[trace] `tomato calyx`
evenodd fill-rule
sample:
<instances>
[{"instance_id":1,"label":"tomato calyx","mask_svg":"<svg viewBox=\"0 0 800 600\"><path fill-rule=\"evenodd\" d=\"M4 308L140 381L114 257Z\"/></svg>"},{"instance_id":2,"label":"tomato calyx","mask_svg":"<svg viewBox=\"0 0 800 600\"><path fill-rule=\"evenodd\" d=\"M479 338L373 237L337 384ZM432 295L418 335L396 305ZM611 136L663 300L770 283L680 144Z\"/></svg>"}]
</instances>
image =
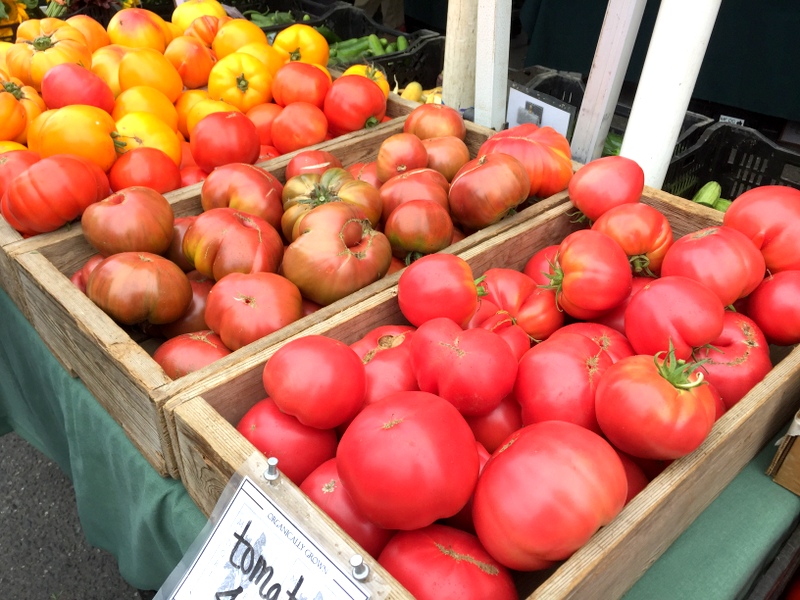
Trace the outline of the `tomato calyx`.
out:
<instances>
[{"instance_id":1,"label":"tomato calyx","mask_svg":"<svg viewBox=\"0 0 800 600\"><path fill-rule=\"evenodd\" d=\"M689 390L699 386L705 383L703 373L697 370L706 360L699 361L690 363L685 360L676 358L674 347L670 338L668 351L660 351L654 355L654 362L660 376L666 380L674 387L681 390ZM696 371L696 378L692 378Z\"/></svg>"},{"instance_id":2,"label":"tomato calyx","mask_svg":"<svg viewBox=\"0 0 800 600\"><path fill-rule=\"evenodd\" d=\"M290 52L289 53L290 61L301 61L302 57L301 49L302 48L298 47L297 48Z\"/></svg>"},{"instance_id":3,"label":"tomato calyx","mask_svg":"<svg viewBox=\"0 0 800 600\"><path fill-rule=\"evenodd\" d=\"M375 117L374 116L370 116L366 121L364 127L364 128L368 129L376 126L380 124L381 121Z\"/></svg>"},{"instance_id":4,"label":"tomato calyx","mask_svg":"<svg viewBox=\"0 0 800 600\"><path fill-rule=\"evenodd\" d=\"M2 91L10 94L15 97L18 101L23 99L25 96L23 91L21 87L17 84L13 82L9 81L3 81L2 86Z\"/></svg>"},{"instance_id":5,"label":"tomato calyx","mask_svg":"<svg viewBox=\"0 0 800 600\"><path fill-rule=\"evenodd\" d=\"M115 131L110 134L113 141L115 149L118 153L122 153L127 149L128 143L121 138L130 137L128 136L124 136ZM141 140L138 140L140 146L141 144Z\"/></svg>"},{"instance_id":6,"label":"tomato calyx","mask_svg":"<svg viewBox=\"0 0 800 600\"><path fill-rule=\"evenodd\" d=\"M592 224L588 218L582 211L575 209L577 210L567 213L567 215L570 219L570 223L576 224L579 223L583 223Z\"/></svg>"},{"instance_id":7,"label":"tomato calyx","mask_svg":"<svg viewBox=\"0 0 800 600\"><path fill-rule=\"evenodd\" d=\"M236 77L236 85L238 90L242 93L246 93L249 88L249 83L244 73L242 73Z\"/></svg>"},{"instance_id":8,"label":"tomato calyx","mask_svg":"<svg viewBox=\"0 0 800 600\"><path fill-rule=\"evenodd\" d=\"M632 267L634 274L639 275L644 274L650 277L656 277L655 273L649 268L650 260L645 254L630 256L629 261Z\"/></svg>"},{"instance_id":9,"label":"tomato calyx","mask_svg":"<svg viewBox=\"0 0 800 600\"><path fill-rule=\"evenodd\" d=\"M488 291L484 286L480 284L486 279L486 275L484 275L474 280L474 284L476 288L477 294L479 298L488 295Z\"/></svg>"},{"instance_id":10,"label":"tomato calyx","mask_svg":"<svg viewBox=\"0 0 800 600\"><path fill-rule=\"evenodd\" d=\"M52 33L51 35L44 35L36 37L32 42L30 42L36 52L42 52L52 48L55 44L51 37Z\"/></svg>"}]
</instances>

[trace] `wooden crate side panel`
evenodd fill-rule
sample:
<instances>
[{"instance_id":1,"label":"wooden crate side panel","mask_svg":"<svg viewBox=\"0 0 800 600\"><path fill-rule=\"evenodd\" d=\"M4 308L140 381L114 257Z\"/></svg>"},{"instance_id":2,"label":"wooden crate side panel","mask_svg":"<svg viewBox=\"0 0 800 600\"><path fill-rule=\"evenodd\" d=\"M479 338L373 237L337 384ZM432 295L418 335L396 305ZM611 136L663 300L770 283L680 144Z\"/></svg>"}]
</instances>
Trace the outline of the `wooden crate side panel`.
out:
<instances>
[{"instance_id":1,"label":"wooden crate side panel","mask_svg":"<svg viewBox=\"0 0 800 600\"><path fill-rule=\"evenodd\" d=\"M528 596L528 600L551 598L619 598L639 579L644 572L719 494L796 412L800 403L800 348L796 348L738 403L719 420L709 436L697 450L673 463L628 504L613 522L601 530L556 571L547 581Z\"/></svg>"},{"instance_id":2,"label":"wooden crate side panel","mask_svg":"<svg viewBox=\"0 0 800 600\"><path fill-rule=\"evenodd\" d=\"M13 259L9 255L7 249L23 239L21 235L15 230L0 216L0 286L8 295L23 314L27 316L27 310L24 296L14 264Z\"/></svg>"},{"instance_id":3,"label":"wooden crate side panel","mask_svg":"<svg viewBox=\"0 0 800 600\"><path fill-rule=\"evenodd\" d=\"M185 481L190 483L190 495L203 513L209 516L233 472L238 470L249 476L256 483L263 482L262 475L266 469L266 460L249 442L231 430L232 426L221 418L202 398L198 397L180 406L174 414L181 444ZM260 486L268 491L272 499L304 527L314 540L346 565L353 554L360 554L371 570L365 584L376 599L388 598L413 600L412 596L330 518L316 506L284 475L273 484ZM223 471L217 467L221 464L226 465Z\"/></svg>"}]
</instances>

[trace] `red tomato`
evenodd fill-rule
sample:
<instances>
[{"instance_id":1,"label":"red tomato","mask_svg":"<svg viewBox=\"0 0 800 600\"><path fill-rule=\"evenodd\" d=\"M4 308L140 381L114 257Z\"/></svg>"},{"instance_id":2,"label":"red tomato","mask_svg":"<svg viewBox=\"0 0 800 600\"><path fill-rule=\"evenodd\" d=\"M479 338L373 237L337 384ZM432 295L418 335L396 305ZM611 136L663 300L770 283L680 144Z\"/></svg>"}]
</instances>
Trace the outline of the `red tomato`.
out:
<instances>
[{"instance_id":1,"label":"red tomato","mask_svg":"<svg viewBox=\"0 0 800 600\"><path fill-rule=\"evenodd\" d=\"M386 114L386 97L376 82L366 77L350 74L335 79L324 99L324 112L329 124L329 131L334 136L338 136L378 125Z\"/></svg>"},{"instance_id":2,"label":"red tomato","mask_svg":"<svg viewBox=\"0 0 800 600\"><path fill-rule=\"evenodd\" d=\"M410 262L423 255L435 253L449 246L453 235L453 223L447 210L435 202L429 200L421 199L406 201L395 208L386 220L383 229L391 245L393 255L402 259L406 259Z\"/></svg>"},{"instance_id":3,"label":"red tomato","mask_svg":"<svg viewBox=\"0 0 800 600\"><path fill-rule=\"evenodd\" d=\"M426 168L419 168L394 176L379 187L382 209L382 218L384 222L388 220L394 210L403 203L414 200L428 200L434 202L450 213L448 196L449 184L445 178L439 172Z\"/></svg>"},{"instance_id":4,"label":"red tomato","mask_svg":"<svg viewBox=\"0 0 800 600\"><path fill-rule=\"evenodd\" d=\"M86 292L86 285L91 272L99 263L103 261L105 257L98 253L93 255L88 259L86 261L81 268L74 272L70 279L73 284L85 294Z\"/></svg>"},{"instance_id":5,"label":"red tomato","mask_svg":"<svg viewBox=\"0 0 800 600\"><path fill-rule=\"evenodd\" d=\"M462 114L451 106L430 103L418 106L408 114L404 123L404 132L413 134L423 140L444 136L453 136L463 141L466 136L466 126Z\"/></svg>"},{"instance_id":6,"label":"red tomato","mask_svg":"<svg viewBox=\"0 0 800 600\"><path fill-rule=\"evenodd\" d=\"M278 469L295 484L299 485L318 467L335 456L337 443L335 431L328 429L320 429L301 424L294 416L283 413L271 399L266 398L259 401L248 410L236 426L237 430L265 456L278 458Z\"/></svg>"},{"instance_id":7,"label":"red tomato","mask_svg":"<svg viewBox=\"0 0 800 600\"><path fill-rule=\"evenodd\" d=\"M308 497L349 535L355 541L374 558L378 557L386 545L395 533L395 531L379 527L367 519L352 501L339 476L335 457L323 463L307 476L299 487Z\"/></svg>"},{"instance_id":8,"label":"red tomato","mask_svg":"<svg viewBox=\"0 0 800 600\"><path fill-rule=\"evenodd\" d=\"M734 228L722 226L705 228L683 236L676 241L665 255L662 267L662 275L680 275L696 280L711 289L720 299L723 305L729 305L751 293L763 280L765 273L765 258L747 236Z\"/></svg>"},{"instance_id":9,"label":"red tomato","mask_svg":"<svg viewBox=\"0 0 800 600\"><path fill-rule=\"evenodd\" d=\"M673 233L667 217L657 209L637 201L633 203L625 203L609 208L592 223L592 229L606 234L618 243L629 258L634 275L658 276L661 272L661 266L665 256L673 243Z\"/></svg>"},{"instance_id":10,"label":"red tomato","mask_svg":"<svg viewBox=\"0 0 800 600\"><path fill-rule=\"evenodd\" d=\"M427 138L421 138L427 152L428 159L427 166L443 174L448 181L452 181L456 174L471 158L469 149L462 139L453 135L446 135L441 137ZM441 105L429 105L433 106L443 106Z\"/></svg>"},{"instance_id":11,"label":"red tomato","mask_svg":"<svg viewBox=\"0 0 800 600\"><path fill-rule=\"evenodd\" d=\"M124 325L132 325L145 322L157 325L173 322L185 312L192 298L192 290L188 279L181 269L166 258L148 252L121 252L108 257L93 269L88 279L86 289L87 296L115 321Z\"/></svg>"},{"instance_id":12,"label":"red tomato","mask_svg":"<svg viewBox=\"0 0 800 600\"><path fill-rule=\"evenodd\" d=\"M121 252L140 251L161 254L168 250L174 234L174 215L172 207L164 196L154 189L142 186L133 186L116 192L106 198L87 207L82 216L81 221L84 237L97 251L106 256Z\"/></svg>"},{"instance_id":13,"label":"red tomato","mask_svg":"<svg viewBox=\"0 0 800 600\"><path fill-rule=\"evenodd\" d=\"M308 173L315 173L321 175L329 169L335 167L342 168L341 161L331 153L325 150L307 150L299 152L292 157L286 166L284 178L287 181L296 175L300 175Z\"/></svg>"},{"instance_id":14,"label":"red tomato","mask_svg":"<svg viewBox=\"0 0 800 600\"><path fill-rule=\"evenodd\" d=\"M159 328L159 332L163 337L170 338L183 334L192 333L209 329L205 319L205 312L208 296L214 284L214 280L196 271L191 271L186 273L191 285L193 294L191 302L182 316L176 320Z\"/></svg>"},{"instance_id":15,"label":"red tomato","mask_svg":"<svg viewBox=\"0 0 800 600\"><path fill-rule=\"evenodd\" d=\"M622 359L608 368L600 379L596 395L597 420L603 433L615 447L633 456L650 459L669 460L681 457L693 451L706 439L716 420L715 400L712 392L695 365L676 359L674 352L662 353L654 357L640 354Z\"/></svg>"},{"instance_id":16,"label":"red tomato","mask_svg":"<svg viewBox=\"0 0 800 600\"><path fill-rule=\"evenodd\" d=\"M784 346L800 343L800 275L800 270L788 270L769 275L763 281L748 297L746 311L748 316L753 319L764 334L769 343Z\"/></svg>"},{"instance_id":17,"label":"red tomato","mask_svg":"<svg viewBox=\"0 0 800 600\"><path fill-rule=\"evenodd\" d=\"M403 316L413 325L417 327L429 319L440 317L450 318L461 326L465 325L476 311L478 304L479 291L470 266L465 260L455 255L438 253L423 257L415 261L402 272L398 281L397 299Z\"/></svg>"},{"instance_id":18,"label":"red tomato","mask_svg":"<svg viewBox=\"0 0 800 600\"><path fill-rule=\"evenodd\" d=\"M594 322L606 325L625 335L625 313L631 297L653 280L651 277L633 277L629 296L611 310L593 319Z\"/></svg>"},{"instance_id":19,"label":"red tomato","mask_svg":"<svg viewBox=\"0 0 800 600\"><path fill-rule=\"evenodd\" d=\"M232 163L215 168L205 179L200 191L200 199L204 212L214 208L227 207L261 218L278 231L283 212L282 199L283 185L273 174L260 167L244 163Z\"/></svg>"},{"instance_id":20,"label":"red tomato","mask_svg":"<svg viewBox=\"0 0 800 600\"><path fill-rule=\"evenodd\" d=\"M724 306L714 292L695 280L680 276L663 276L650 282L630 298L624 317L626 336L637 354L653 355L668 351L672 345L677 359L686 360L691 358L693 350L710 343L722 334L724 318Z\"/></svg>"},{"instance_id":21,"label":"red tomato","mask_svg":"<svg viewBox=\"0 0 800 600\"><path fill-rule=\"evenodd\" d=\"M463 330L461 326L449 318L441 317L428 320L419 325L411 341L411 362L420 390L436 394L449 401L465 416L478 416L488 414L512 391L517 373L517 359L509 346L498 334L479 328Z\"/></svg>"},{"instance_id":22,"label":"red tomato","mask_svg":"<svg viewBox=\"0 0 800 600\"><path fill-rule=\"evenodd\" d=\"M555 332L550 338L553 339L564 333L578 333L592 340L598 347L600 352L608 355L612 362L616 362L622 358L636 354L626 337L619 331L609 326L603 324L590 322L582 322L566 325Z\"/></svg>"},{"instance_id":23,"label":"red tomato","mask_svg":"<svg viewBox=\"0 0 800 600\"><path fill-rule=\"evenodd\" d=\"M718 391L726 408L729 409L765 377L772 367L767 340L761 330L751 318L736 312L725 311L723 333L708 346L697 349L693 359L701 365L699 370Z\"/></svg>"},{"instance_id":24,"label":"red tomato","mask_svg":"<svg viewBox=\"0 0 800 600\"><path fill-rule=\"evenodd\" d=\"M29 167L40 160L39 154L29 150L13 150L0 154L0 197L2 197L6 190L17 176Z\"/></svg>"},{"instance_id":25,"label":"red tomato","mask_svg":"<svg viewBox=\"0 0 800 600\"><path fill-rule=\"evenodd\" d=\"M513 392L504 398L496 408L486 415L465 418L477 440L489 453L493 453L511 434L523 427L522 414L522 409Z\"/></svg>"},{"instance_id":26,"label":"red tomato","mask_svg":"<svg viewBox=\"0 0 800 600\"><path fill-rule=\"evenodd\" d=\"M521 359L525 352L531 348L531 337L517 324L515 319L506 310L498 310L495 314L483 320L477 326L497 334L508 344L517 361Z\"/></svg>"},{"instance_id":27,"label":"red tomato","mask_svg":"<svg viewBox=\"0 0 800 600\"><path fill-rule=\"evenodd\" d=\"M207 177L208 173L196 165L185 167L180 170L181 176L181 187L185 187L202 181Z\"/></svg>"},{"instance_id":28,"label":"red tomato","mask_svg":"<svg viewBox=\"0 0 800 600\"><path fill-rule=\"evenodd\" d=\"M321 109L315 105L308 102L298 101L286 106L272 121L272 130L273 145L282 155L291 152L323 142L326 138L328 127L327 118Z\"/></svg>"},{"instance_id":29,"label":"red tomato","mask_svg":"<svg viewBox=\"0 0 800 600\"><path fill-rule=\"evenodd\" d=\"M160 365L167 375L174 380L198 370L231 353L218 336L209 330L181 334L171 338L159 346L153 354L153 360Z\"/></svg>"},{"instance_id":30,"label":"red tomato","mask_svg":"<svg viewBox=\"0 0 800 600\"><path fill-rule=\"evenodd\" d=\"M181 171L171 158L162 150L152 147L141 146L131 149L120 156L111 167L108 174L111 190L116 191L135 186L144 186L163 194L182 187Z\"/></svg>"},{"instance_id":31,"label":"red tomato","mask_svg":"<svg viewBox=\"0 0 800 600\"><path fill-rule=\"evenodd\" d=\"M377 161L372 161L367 163L359 162L350 165L347 169L356 179L366 181L370 183L379 190L382 185L382 183L377 175Z\"/></svg>"},{"instance_id":32,"label":"red tomato","mask_svg":"<svg viewBox=\"0 0 800 600\"><path fill-rule=\"evenodd\" d=\"M468 230L477 230L501 220L529 197L530 181L527 171L520 161L510 155L499 153L491 153L469 161L458 171L452 180L449 195L449 204L454 221Z\"/></svg>"},{"instance_id":33,"label":"red tomato","mask_svg":"<svg viewBox=\"0 0 800 600\"><path fill-rule=\"evenodd\" d=\"M376 161L376 167L378 178L384 183L395 176L414 169L427 167L427 152L421 140L416 135L408 133L398 133L388 137L380 144Z\"/></svg>"},{"instance_id":34,"label":"red tomato","mask_svg":"<svg viewBox=\"0 0 800 600\"><path fill-rule=\"evenodd\" d=\"M276 273L281 263L284 247L280 236L273 226L260 217L230 208L213 208L202 213L188 226L183 241L183 252L190 263L201 273L218 281L228 274L236 272L241 273L269 272Z\"/></svg>"},{"instance_id":35,"label":"red tomato","mask_svg":"<svg viewBox=\"0 0 800 600\"><path fill-rule=\"evenodd\" d=\"M173 233L172 240L168 249L164 252L164 256L176 264L185 272L189 272L194 270L193 266L186 257L183 251L183 239L188 228L196 219L197 215L189 215L191 216L177 217L173 219Z\"/></svg>"},{"instance_id":36,"label":"red tomato","mask_svg":"<svg viewBox=\"0 0 800 600\"><path fill-rule=\"evenodd\" d=\"M439 524L450 526L474 534L475 532L472 520L472 514L473 498L471 497L460 511L454 516L441 520ZM490 454L483 445L476 441L476 447L478 452L480 473L490 457Z\"/></svg>"},{"instance_id":37,"label":"red tomato","mask_svg":"<svg viewBox=\"0 0 800 600\"><path fill-rule=\"evenodd\" d=\"M630 456L620 451L617 451L626 473L628 485L628 492L626 500L626 504L645 488L649 483L650 479L639 464Z\"/></svg>"},{"instance_id":38,"label":"red tomato","mask_svg":"<svg viewBox=\"0 0 800 600\"><path fill-rule=\"evenodd\" d=\"M764 256L767 270L774 274L780 271L800 269L800 190L785 186L773 185L765 185L750 189L739 196L724 214L723 224L738 230L750 238Z\"/></svg>"},{"instance_id":39,"label":"red tomato","mask_svg":"<svg viewBox=\"0 0 800 600\"><path fill-rule=\"evenodd\" d=\"M454 516L469 500L478 478L479 462L474 436L461 415L452 404L433 394L420 391L395 393L365 408L357 415L341 437L336 455L340 477L357 507L375 524L388 529L412 530L429 525L438 519Z\"/></svg>"},{"instance_id":40,"label":"red tomato","mask_svg":"<svg viewBox=\"0 0 800 600\"><path fill-rule=\"evenodd\" d=\"M261 163L266 161L271 160L281 155L281 153L274 146L262 144L259 154L258 163Z\"/></svg>"},{"instance_id":41,"label":"red tomato","mask_svg":"<svg viewBox=\"0 0 800 600\"><path fill-rule=\"evenodd\" d=\"M276 71L272 84L272 92L274 101L276 105L283 107L295 102L305 102L310 103L322 109L327 96L332 87L331 79L328 74L314 64L296 61L289 61L284 64Z\"/></svg>"},{"instance_id":42,"label":"red tomato","mask_svg":"<svg viewBox=\"0 0 800 600\"><path fill-rule=\"evenodd\" d=\"M73 63L61 63L47 69L41 81L41 96L49 110L69 105L90 105L101 109L110 114L114 111L115 99L114 93L105 80L93 72L86 66Z\"/></svg>"},{"instance_id":43,"label":"red tomato","mask_svg":"<svg viewBox=\"0 0 800 600\"><path fill-rule=\"evenodd\" d=\"M644 171L634 160L621 156L608 156L593 160L581 167L573 176L568 185L568 190L571 202L583 213L588 220L593 222L610 209L625 204L639 203L644 187Z\"/></svg>"},{"instance_id":44,"label":"red tomato","mask_svg":"<svg viewBox=\"0 0 800 600\"><path fill-rule=\"evenodd\" d=\"M556 257L559 247L557 244L547 246L536 252L528 260L523 268L523 272L530 277L539 285L547 285L551 282L548 276L552 272L552 268L556 261Z\"/></svg>"},{"instance_id":45,"label":"red tomato","mask_svg":"<svg viewBox=\"0 0 800 600\"><path fill-rule=\"evenodd\" d=\"M493 558L483 547L476 536L464 531L438 523L418 530L398 532L388 543L379 557L379 563L406 589L418 600L440 600L446 598L465 600L516 600L518 596L513 579L508 569Z\"/></svg>"},{"instance_id":46,"label":"red tomato","mask_svg":"<svg viewBox=\"0 0 800 600\"><path fill-rule=\"evenodd\" d=\"M295 416L303 424L322 429L334 428L353 417L363 404L366 388L366 378L364 366L357 354L347 345L335 339L321 335L307 335L287 342L268 359L262 374L263 385L268 395L283 412Z\"/></svg>"},{"instance_id":47,"label":"red tomato","mask_svg":"<svg viewBox=\"0 0 800 600\"><path fill-rule=\"evenodd\" d=\"M558 304L567 314L578 319L588 320L598 316L613 308L625 299L630 293L632 276L628 258L623 250L612 238L598 231L588 230L580 230L570 234L561 242L556 258L549 287L555 290Z\"/></svg>"},{"instance_id":48,"label":"red tomato","mask_svg":"<svg viewBox=\"0 0 800 600\"><path fill-rule=\"evenodd\" d=\"M514 388L514 395L521 406L523 423L527 425L554 419L574 423L595 432L600 432L595 412L595 395L599 381L613 363L610 355L599 350L596 342L581 334L568 332L550 338L532 347L520 360L518 374Z\"/></svg>"},{"instance_id":49,"label":"red tomato","mask_svg":"<svg viewBox=\"0 0 800 600\"><path fill-rule=\"evenodd\" d=\"M224 165L238 162L252 164L256 162L259 156L261 143L259 134L254 123L241 112L233 111L210 113L199 120L191 131L190 138L191 153L200 168L209 173L215 168Z\"/></svg>"},{"instance_id":50,"label":"red tomato","mask_svg":"<svg viewBox=\"0 0 800 600\"><path fill-rule=\"evenodd\" d=\"M296 286L282 276L272 273L259 272L250 274L232 273L217 281L208 295L205 316L208 326L220 336L226 346L234 351L286 326L302 317L302 298Z\"/></svg>"},{"instance_id":51,"label":"red tomato","mask_svg":"<svg viewBox=\"0 0 800 600\"><path fill-rule=\"evenodd\" d=\"M263 145L272 146L272 139L271 128L274 118L282 111L283 107L273 102L267 102L256 105L246 112L246 116L256 125L262 147Z\"/></svg>"},{"instance_id":52,"label":"red tomato","mask_svg":"<svg viewBox=\"0 0 800 600\"><path fill-rule=\"evenodd\" d=\"M515 432L493 455L484 468L475 490L473 516L477 536L489 553L508 568L528 571L547 568L557 561L564 560L586 543L599 528L609 523L623 508L627 493L627 481L625 471L617 453L605 439L588 430L568 422L550 421L527 426Z\"/></svg>"}]
</instances>

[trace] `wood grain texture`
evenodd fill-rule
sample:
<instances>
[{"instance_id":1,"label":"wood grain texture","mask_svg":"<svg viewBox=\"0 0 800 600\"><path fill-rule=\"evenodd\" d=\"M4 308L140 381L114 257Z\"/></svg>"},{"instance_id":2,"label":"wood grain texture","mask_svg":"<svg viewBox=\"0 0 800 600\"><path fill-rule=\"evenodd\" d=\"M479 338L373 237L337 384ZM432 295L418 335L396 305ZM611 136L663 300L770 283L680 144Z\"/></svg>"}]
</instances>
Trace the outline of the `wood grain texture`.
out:
<instances>
[{"instance_id":1,"label":"wood grain texture","mask_svg":"<svg viewBox=\"0 0 800 600\"><path fill-rule=\"evenodd\" d=\"M0 215L0 286L7 294L24 315L27 317L27 309L14 264L13 258L8 253L7 248L19 242L24 238L15 230Z\"/></svg>"}]
</instances>

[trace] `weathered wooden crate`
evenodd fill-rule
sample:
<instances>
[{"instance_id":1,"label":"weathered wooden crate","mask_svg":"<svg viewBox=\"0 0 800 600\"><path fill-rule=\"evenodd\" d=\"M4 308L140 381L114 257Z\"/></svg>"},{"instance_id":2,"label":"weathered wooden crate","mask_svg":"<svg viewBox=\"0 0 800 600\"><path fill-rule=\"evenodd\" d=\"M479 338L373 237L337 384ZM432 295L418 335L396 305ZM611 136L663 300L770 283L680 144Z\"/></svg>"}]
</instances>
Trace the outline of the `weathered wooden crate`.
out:
<instances>
[{"instance_id":1,"label":"weathered wooden crate","mask_svg":"<svg viewBox=\"0 0 800 600\"><path fill-rule=\"evenodd\" d=\"M355 303L395 284L398 274L390 275L357 292L241 349L203 369L176 380L171 380L150 356L161 340L146 337L135 328L123 328L115 323L70 283L69 277L95 252L84 237L79 223L51 233L15 242L3 248L4 256L12 261L26 316L60 362L75 376L79 377L109 413L124 429L133 443L160 474L178 478L180 474L162 408L168 399L221 371L252 362L253 356L283 339L324 321ZM316 146L330 151L346 164L375 159L380 143L388 136L402 131L405 111L410 111L416 104L399 101L392 104L400 116L373 129L356 132ZM458 252L491 238L521 222L567 200L563 193L541 201L494 225L467 237L445 251ZM201 182L166 195L177 217L202 213L200 197ZM466 142L473 156L493 131L468 122ZM261 165L282 180L291 154Z\"/></svg>"},{"instance_id":2,"label":"weathered wooden crate","mask_svg":"<svg viewBox=\"0 0 800 600\"><path fill-rule=\"evenodd\" d=\"M695 452L673 463L626 506L614 521L600 531L572 557L549 571L515 574L520 598L619 598L714 499L796 411L800 400L800 350L787 348L777 355L775 367L750 393L718 421L707 440ZM209 515L230 476L257 450L235 430L235 425L252 404L265 396L260 375L266 362L289 338L242 361L168 400L165 409L179 455L182 482L202 511ZM460 253L478 277L490 267L502 266L520 269L534 252L558 241L579 226L570 221L571 204L559 205ZM351 306L295 335L323 334L350 344L378 325L407 323L399 311L396 285L382 289L359 303ZM647 187L642 200L666 213L676 236L721 223L721 213ZM322 516L315 511L312 519Z\"/></svg>"}]
</instances>

